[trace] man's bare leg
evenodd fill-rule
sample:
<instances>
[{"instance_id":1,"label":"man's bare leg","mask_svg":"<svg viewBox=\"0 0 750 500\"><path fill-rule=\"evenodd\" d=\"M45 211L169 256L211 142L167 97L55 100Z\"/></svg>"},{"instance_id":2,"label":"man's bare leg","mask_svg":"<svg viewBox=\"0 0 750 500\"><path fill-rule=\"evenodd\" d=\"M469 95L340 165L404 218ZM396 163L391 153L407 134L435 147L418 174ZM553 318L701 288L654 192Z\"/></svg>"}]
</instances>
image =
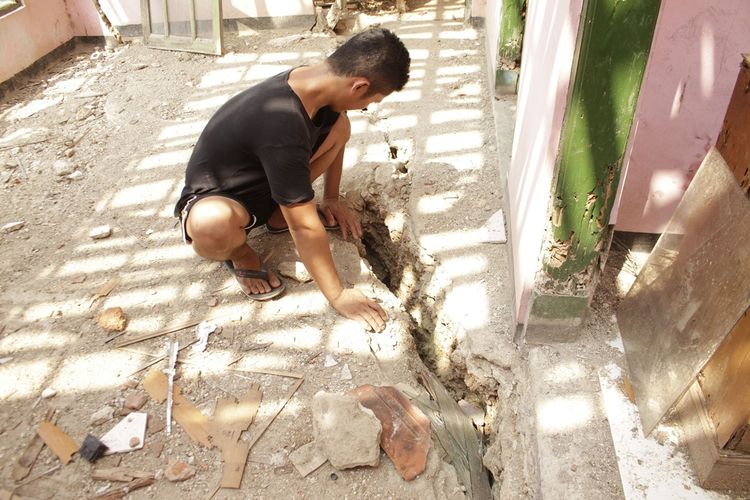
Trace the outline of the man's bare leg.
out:
<instances>
[{"instance_id":1,"label":"man's bare leg","mask_svg":"<svg viewBox=\"0 0 750 500\"><path fill-rule=\"evenodd\" d=\"M210 196L198 200L190 210L186 224L187 233L192 240L192 247L199 256L212 260L221 261L231 260L235 268L240 269L259 270L262 264L257 253L246 244L247 236L244 227L250 222L250 216L240 203L232 199L220 196ZM269 271L270 284L262 279L237 278L245 293L255 294L269 292L281 284L278 278Z\"/></svg>"},{"instance_id":2,"label":"man's bare leg","mask_svg":"<svg viewBox=\"0 0 750 500\"><path fill-rule=\"evenodd\" d=\"M343 165L343 155L346 144L350 137L351 132L350 123L347 115L342 113L332 128L327 137L312 157L310 161L310 172L311 182L313 182L330 169L339 169L339 175ZM275 228L282 228L288 226L278 207L269 218L268 224Z\"/></svg>"}]
</instances>

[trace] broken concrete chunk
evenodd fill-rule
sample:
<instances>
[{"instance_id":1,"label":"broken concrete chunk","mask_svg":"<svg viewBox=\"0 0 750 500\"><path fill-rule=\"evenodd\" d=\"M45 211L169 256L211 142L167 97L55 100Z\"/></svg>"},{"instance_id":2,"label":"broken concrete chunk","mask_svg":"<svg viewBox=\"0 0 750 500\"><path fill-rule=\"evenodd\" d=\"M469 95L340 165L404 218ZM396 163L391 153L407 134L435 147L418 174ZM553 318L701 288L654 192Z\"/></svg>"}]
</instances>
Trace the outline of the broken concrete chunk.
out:
<instances>
[{"instance_id":1,"label":"broken concrete chunk","mask_svg":"<svg viewBox=\"0 0 750 500\"><path fill-rule=\"evenodd\" d=\"M329 393L320 390L313 398L312 406L314 435L315 441L322 453L337 470L346 469L361 466L377 466L379 461L381 424L372 411L361 406L353 396Z\"/></svg>"},{"instance_id":2,"label":"broken concrete chunk","mask_svg":"<svg viewBox=\"0 0 750 500\"><path fill-rule=\"evenodd\" d=\"M11 222L4 225L0 228L0 231L2 231L2 233L9 233L17 231L21 229L25 226L25 222L23 221L17 221L15 222Z\"/></svg>"},{"instance_id":3,"label":"broken concrete chunk","mask_svg":"<svg viewBox=\"0 0 750 500\"><path fill-rule=\"evenodd\" d=\"M338 364L337 360L330 354L326 354L324 363L324 367L330 367L334 366Z\"/></svg>"},{"instance_id":4,"label":"broken concrete chunk","mask_svg":"<svg viewBox=\"0 0 750 500\"><path fill-rule=\"evenodd\" d=\"M91 415L90 420L90 425L99 425L105 422L110 420L112 418L113 410L110 406L106 406L96 411L96 412Z\"/></svg>"},{"instance_id":5,"label":"broken concrete chunk","mask_svg":"<svg viewBox=\"0 0 750 500\"><path fill-rule=\"evenodd\" d=\"M305 477L316 470L325 463L327 459L317 445L315 441L314 441L300 447L291 453L290 452L289 458L291 462L302 477Z\"/></svg>"},{"instance_id":6,"label":"broken concrete chunk","mask_svg":"<svg viewBox=\"0 0 750 500\"><path fill-rule=\"evenodd\" d=\"M183 462L174 460L170 460L168 466L164 471L164 475L166 479L172 482L177 482L184 481L194 476L196 471L194 467Z\"/></svg>"},{"instance_id":7,"label":"broken concrete chunk","mask_svg":"<svg viewBox=\"0 0 750 500\"><path fill-rule=\"evenodd\" d=\"M341 371L340 378L342 380L352 380L352 375L350 370L348 366L348 364L344 364Z\"/></svg>"},{"instance_id":8,"label":"broken concrete chunk","mask_svg":"<svg viewBox=\"0 0 750 500\"><path fill-rule=\"evenodd\" d=\"M93 239L103 239L109 237L112 233L112 228L108 225L101 225L103 226L98 226L92 229L89 234L89 237Z\"/></svg>"},{"instance_id":9,"label":"broken concrete chunk","mask_svg":"<svg viewBox=\"0 0 750 500\"><path fill-rule=\"evenodd\" d=\"M137 392L127 396L124 403L124 407L128 409L134 410L138 410L142 408L146 402L148 397L145 393L141 392Z\"/></svg>"},{"instance_id":10,"label":"broken concrete chunk","mask_svg":"<svg viewBox=\"0 0 750 500\"><path fill-rule=\"evenodd\" d=\"M108 331L114 331L119 332L125 330L127 323L127 319L121 307L112 307L104 310L99 313L96 320L100 327Z\"/></svg>"},{"instance_id":11,"label":"broken concrete chunk","mask_svg":"<svg viewBox=\"0 0 750 500\"><path fill-rule=\"evenodd\" d=\"M301 283L306 283L312 281L313 279L302 262L294 261L286 261L280 263L278 266L278 271L282 276L287 277Z\"/></svg>"},{"instance_id":12,"label":"broken concrete chunk","mask_svg":"<svg viewBox=\"0 0 750 500\"><path fill-rule=\"evenodd\" d=\"M142 448L145 436L147 420L147 413L135 412L130 414L121 421L101 438L101 442L108 447L107 454L127 452ZM138 442L134 447L131 444L133 438L137 438Z\"/></svg>"},{"instance_id":13,"label":"broken concrete chunk","mask_svg":"<svg viewBox=\"0 0 750 500\"><path fill-rule=\"evenodd\" d=\"M503 210L501 209L492 215L480 230L480 241L486 243L507 243L507 238L505 228L505 220Z\"/></svg>"}]
</instances>

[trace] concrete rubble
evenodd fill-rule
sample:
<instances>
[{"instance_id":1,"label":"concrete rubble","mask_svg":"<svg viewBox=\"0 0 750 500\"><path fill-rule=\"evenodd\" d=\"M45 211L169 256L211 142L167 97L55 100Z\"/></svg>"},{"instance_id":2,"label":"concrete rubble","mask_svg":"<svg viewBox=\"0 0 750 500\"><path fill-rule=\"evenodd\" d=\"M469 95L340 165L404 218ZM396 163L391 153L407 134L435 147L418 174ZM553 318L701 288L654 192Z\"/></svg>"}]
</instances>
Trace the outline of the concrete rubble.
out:
<instances>
[{"instance_id":1,"label":"concrete rubble","mask_svg":"<svg viewBox=\"0 0 750 500\"><path fill-rule=\"evenodd\" d=\"M338 471L362 466L375 467L379 464L381 424L372 411L361 406L354 396L327 393L321 390L313 397L312 406L314 442L320 451Z\"/></svg>"}]
</instances>

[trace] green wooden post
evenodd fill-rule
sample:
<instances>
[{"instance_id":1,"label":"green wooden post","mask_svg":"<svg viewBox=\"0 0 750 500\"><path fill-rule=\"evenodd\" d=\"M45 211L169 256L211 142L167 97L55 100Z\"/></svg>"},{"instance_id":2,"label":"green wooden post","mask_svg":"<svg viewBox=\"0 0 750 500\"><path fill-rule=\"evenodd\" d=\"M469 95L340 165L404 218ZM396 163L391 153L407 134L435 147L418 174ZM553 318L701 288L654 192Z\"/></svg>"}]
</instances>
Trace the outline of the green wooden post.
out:
<instances>
[{"instance_id":1,"label":"green wooden post","mask_svg":"<svg viewBox=\"0 0 750 500\"><path fill-rule=\"evenodd\" d=\"M537 278L529 322L573 324L580 321L595 287L599 272L598 263L608 250L609 240L608 221L618 186L622 164L661 2L657 0L587 0L584 6L579 33L579 54L571 92L565 115L550 210L551 229L544 249L542 271ZM557 307L564 302L568 307ZM577 307L570 307L572 300Z\"/></svg>"},{"instance_id":2,"label":"green wooden post","mask_svg":"<svg viewBox=\"0 0 750 500\"><path fill-rule=\"evenodd\" d=\"M497 95L517 93L518 69L520 65L525 24L525 16L526 0L500 0L502 4L498 38L497 67L495 78L495 90Z\"/></svg>"}]
</instances>

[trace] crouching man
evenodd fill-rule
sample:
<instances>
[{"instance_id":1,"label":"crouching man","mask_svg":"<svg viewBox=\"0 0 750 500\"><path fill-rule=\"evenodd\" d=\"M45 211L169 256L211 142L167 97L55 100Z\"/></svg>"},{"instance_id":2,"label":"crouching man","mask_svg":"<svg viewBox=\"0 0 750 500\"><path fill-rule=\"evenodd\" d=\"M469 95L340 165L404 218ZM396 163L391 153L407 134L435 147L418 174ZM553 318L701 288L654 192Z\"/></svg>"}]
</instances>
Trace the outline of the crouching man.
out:
<instances>
[{"instance_id":1,"label":"crouching man","mask_svg":"<svg viewBox=\"0 0 750 500\"><path fill-rule=\"evenodd\" d=\"M373 331L383 331L388 316L380 306L357 290L342 288L329 247L326 229L340 229L344 238L361 238L362 231L356 215L338 202L345 146L350 136L350 124L345 111L362 109L403 88L409 77L410 57L402 42L387 29L372 29L354 36L322 62L285 71L236 95L219 108L199 137L187 166L185 186L174 211L180 219L184 239L201 257L224 262L248 298L267 301L283 292L285 286L273 272L265 268L259 256L247 243L247 231L264 224L269 233L290 232L300 257L329 303L343 316L356 320ZM317 207L311 183L322 174L324 178L324 199Z\"/></svg>"}]
</instances>

